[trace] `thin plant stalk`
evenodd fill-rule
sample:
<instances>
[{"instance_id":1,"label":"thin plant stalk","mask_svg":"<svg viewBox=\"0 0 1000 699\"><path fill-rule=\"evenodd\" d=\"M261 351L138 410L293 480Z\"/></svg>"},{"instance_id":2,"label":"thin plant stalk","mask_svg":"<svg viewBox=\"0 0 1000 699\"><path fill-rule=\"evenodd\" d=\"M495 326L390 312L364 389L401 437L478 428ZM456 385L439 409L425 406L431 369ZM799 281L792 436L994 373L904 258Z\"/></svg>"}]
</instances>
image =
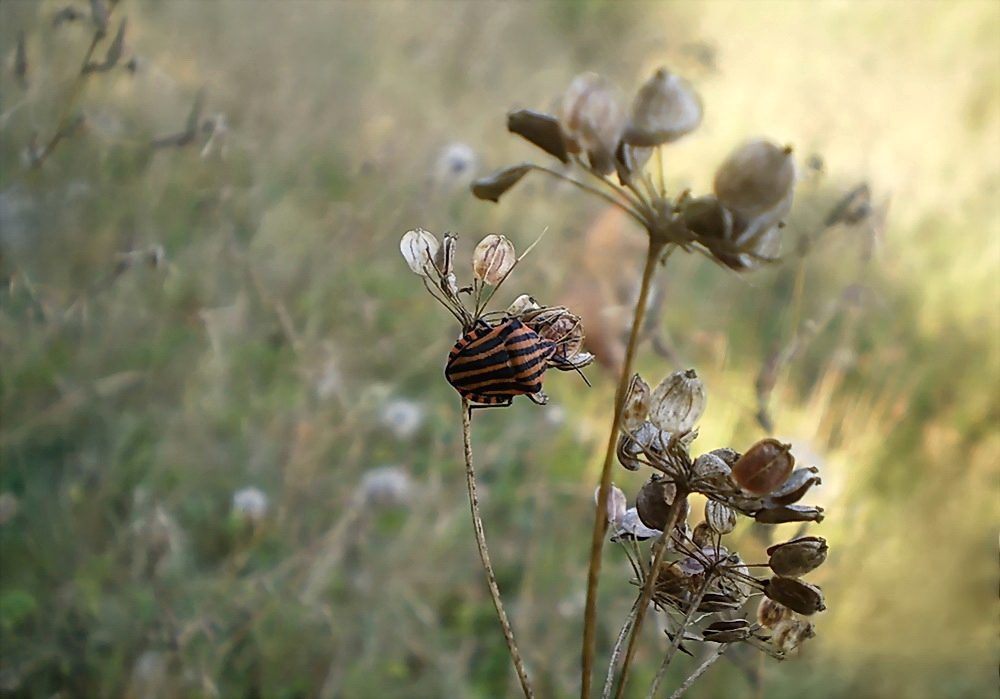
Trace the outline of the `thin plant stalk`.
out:
<instances>
[{"instance_id":1,"label":"thin plant stalk","mask_svg":"<svg viewBox=\"0 0 1000 699\"><path fill-rule=\"evenodd\" d=\"M477 546L486 574L489 589L507 644L513 663L526 699L534 699L534 694L502 602L501 596L490 559L480 512L475 479L471 438L471 413L469 401L463 397L462 402L464 452L469 499Z\"/></svg>"},{"instance_id":2,"label":"thin plant stalk","mask_svg":"<svg viewBox=\"0 0 1000 699\"><path fill-rule=\"evenodd\" d=\"M682 505L688 494L678 489L668 513L665 526L658 542L656 553L636 604L637 614L632 629L625 657L622 665L618 687L614 698L619 699L623 694L637 647L637 643L644 618L651 600L661 562L666 551L669 538L672 534L682 509ZM683 631L687 625L687 621L677 633L672 648L668 653L669 658L679 645L683 637ZM692 610L700 603L700 595L698 601L693 605Z\"/></svg>"},{"instance_id":3,"label":"thin plant stalk","mask_svg":"<svg viewBox=\"0 0 1000 699\"><path fill-rule=\"evenodd\" d=\"M658 689L663 677L682 641L685 631L691 623L697 610L701 603L709 587L710 577L706 577L705 582L692 602L683 622L677 631L656 675L647 694L647 699L652 699ZM624 687L627 677L623 675L621 687Z\"/></svg>"},{"instance_id":4,"label":"thin plant stalk","mask_svg":"<svg viewBox=\"0 0 1000 699\"><path fill-rule=\"evenodd\" d=\"M619 634L613 649L610 660L604 688L602 694L602 699L609 699L612 688L615 671L619 657L625 641L636 617L636 607L634 604Z\"/></svg>"},{"instance_id":5,"label":"thin plant stalk","mask_svg":"<svg viewBox=\"0 0 1000 699\"><path fill-rule=\"evenodd\" d=\"M728 644L719 644L715 651L704 661L693 672L671 696L670 699L680 699L693 684L698 679L704 674L715 661L719 659L729 646Z\"/></svg>"},{"instance_id":6,"label":"thin plant stalk","mask_svg":"<svg viewBox=\"0 0 1000 699\"><path fill-rule=\"evenodd\" d=\"M602 472L591 545L584 624L582 660L581 699L588 699L591 689L596 637L596 609L602 549L607 527L607 503L610 492L611 470L616 451L619 424L625 396L627 392L639 338L644 323L652 279L657 267L664 244L650 238L641 284L624 361L616 392L614 416L608 440ZM641 620L643 612L640 608L637 620Z\"/></svg>"}]
</instances>

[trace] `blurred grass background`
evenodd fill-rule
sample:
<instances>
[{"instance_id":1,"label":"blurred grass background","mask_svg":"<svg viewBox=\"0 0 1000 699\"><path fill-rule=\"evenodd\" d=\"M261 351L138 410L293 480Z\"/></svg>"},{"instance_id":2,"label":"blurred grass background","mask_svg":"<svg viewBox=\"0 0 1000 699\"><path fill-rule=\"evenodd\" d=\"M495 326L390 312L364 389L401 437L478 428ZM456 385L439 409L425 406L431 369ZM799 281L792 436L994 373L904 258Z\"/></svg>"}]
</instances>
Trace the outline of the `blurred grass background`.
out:
<instances>
[{"instance_id":1,"label":"blurred grass background","mask_svg":"<svg viewBox=\"0 0 1000 699\"><path fill-rule=\"evenodd\" d=\"M886 224L829 229L802 259L740 279L697 257L673 258L664 275L663 324L683 365L696 367L709 388L709 409L696 447L746 447L764 434L754 420L753 380L767 354L790 337L795 318L829 320L778 382L772 401L777 436L794 441L801 462L821 466L827 521L809 531L829 538L832 556L810 579L823 586L829 607L799 657L780 665L738 652L712 670L691 697L996 697L998 648L997 557L1000 339L1000 6L993 2L881 2L525 3L125 0L112 18L128 15L127 52L138 68L91 75L74 107L87 122L35 172L24 169L21 155L36 131L43 142L55 131L92 33L85 21L52 28L60 2L4 0L0 4L0 238L4 284L0 304L0 689L4 696L494 697L513 692L509 662L476 558L461 471L458 400L440 373L456 329L398 257L398 238L411 227L459 231L466 256L481 235L500 231L524 249L547 226L549 233L499 295L502 306L524 291L552 302L580 268L626 281L634 273L625 230L620 258L587 259L584 232L603 209L577 192L529 178L496 207L470 198L467 179L536 154L503 129L506 110L523 107L548 110L575 73L595 69L631 92L656 66L667 65L694 81L707 108L703 128L667 151L668 187L707 191L715 165L742 140L762 134L797 147L802 180L787 239L815 231L836 200L867 181ZM614 389L609 377L591 369L592 390L569 374L547 379L552 404L478 413L474 432L492 555L522 649L542 697L575 695L592 500ZM603 579L599 658L604 659L633 598L625 558L609 547ZM179 131L201 87L207 116L226 115L226 148L148 149L151 138ZM666 644L649 627L631 693L641 697ZM137 264L114 278L116 253L162 245L168 262L154 270ZM26 34L27 88L10 71L18 29ZM651 382L675 368L646 347L640 367ZM234 505L234 494L249 487L268 500L266 515ZM750 559L767 543L751 528L737 532L736 547ZM646 476L618 470L614 480L632 494ZM822 156L825 174L804 166L811 154Z\"/></svg>"}]
</instances>

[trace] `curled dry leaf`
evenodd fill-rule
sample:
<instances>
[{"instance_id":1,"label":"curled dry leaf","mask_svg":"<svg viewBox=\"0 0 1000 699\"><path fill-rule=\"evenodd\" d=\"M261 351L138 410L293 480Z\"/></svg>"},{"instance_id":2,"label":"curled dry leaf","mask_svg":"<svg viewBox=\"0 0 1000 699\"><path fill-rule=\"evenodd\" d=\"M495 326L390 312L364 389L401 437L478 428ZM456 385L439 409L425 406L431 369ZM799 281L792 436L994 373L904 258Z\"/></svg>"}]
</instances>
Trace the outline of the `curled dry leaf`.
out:
<instances>
[{"instance_id":1,"label":"curled dry leaf","mask_svg":"<svg viewBox=\"0 0 1000 699\"><path fill-rule=\"evenodd\" d=\"M505 168L487 177L474 180L471 186L471 191L476 198L489 201L499 202L500 197L516 184L532 169L532 165L525 163Z\"/></svg>"}]
</instances>

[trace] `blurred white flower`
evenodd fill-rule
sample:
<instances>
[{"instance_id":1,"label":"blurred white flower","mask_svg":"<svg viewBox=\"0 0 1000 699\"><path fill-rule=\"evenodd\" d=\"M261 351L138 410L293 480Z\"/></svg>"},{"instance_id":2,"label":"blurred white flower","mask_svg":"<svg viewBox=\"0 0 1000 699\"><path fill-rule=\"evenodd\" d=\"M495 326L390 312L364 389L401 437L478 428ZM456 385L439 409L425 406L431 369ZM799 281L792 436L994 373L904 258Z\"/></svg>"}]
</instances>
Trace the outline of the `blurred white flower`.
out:
<instances>
[{"instance_id":1,"label":"blurred white flower","mask_svg":"<svg viewBox=\"0 0 1000 699\"><path fill-rule=\"evenodd\" d=\"M406 503L412 496L414 489L413 481L409 474L402 466L384 466L367 471L362 478L358 490L361 498L370 505L387 507Z\"/></svg>"},{"instance_id":2,"label":"blurred white flower","mask_svg":"<svg viewBox=\"0 0 1000 699\"><path fill-rule=\"evenodd\" d=\"M440 150L434 166L434 177L435 185L447 190L454 190L465 186L471 182L478 168L478 156L476 152L470 145L459 142L453 142L445 146Z\"/></svg>"},{"instance_id":3,"label":"blurred white flower","mask_svg":"<svg viewBox=\"0 0 1000 699\"><path fill-rule=\"evenodd\" d=\"M406 399L394 399L385 403L380 413L379 418L380 423L391 431L397 439L405 440L414 436L424 420L425 409L422 403Z\"/></svg>"},{"instance_id":4,"label":"blurred white flower","mask_svg":"<svg viewBox=\"0 0 1000 699\"><path fill-rule=\"evenodd\" d=\"M247 487L235 492L232 499L232 511L249 521L260 522L267 514L270 503L269 498L266 493L255 487Z\"/></svg>"}]
</instances>

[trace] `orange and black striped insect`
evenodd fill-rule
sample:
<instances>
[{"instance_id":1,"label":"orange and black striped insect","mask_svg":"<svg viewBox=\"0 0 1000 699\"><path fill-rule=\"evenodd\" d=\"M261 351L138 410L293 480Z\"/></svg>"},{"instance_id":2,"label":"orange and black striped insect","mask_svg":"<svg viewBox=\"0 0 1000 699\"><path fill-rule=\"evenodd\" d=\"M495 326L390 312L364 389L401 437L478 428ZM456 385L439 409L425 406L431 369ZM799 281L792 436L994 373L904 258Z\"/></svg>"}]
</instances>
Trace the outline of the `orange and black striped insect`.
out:
<instances>
[{"instance_id":1,"label":"orange and black striped insect","mask_svg":"<svg viewBox=\"0 0 1000 699\"><path fill-rule=\"evenodd\" d=\"M537 402L542 389L542 378L556 349L556 343L540 336L516 318L509 318L493 326L481 319L478 325L461 337L451 350L445 369L446 380L465 398L476 405L472 407L509 406L517 395L527 395Z\"/></svg>"}]
</instances>

